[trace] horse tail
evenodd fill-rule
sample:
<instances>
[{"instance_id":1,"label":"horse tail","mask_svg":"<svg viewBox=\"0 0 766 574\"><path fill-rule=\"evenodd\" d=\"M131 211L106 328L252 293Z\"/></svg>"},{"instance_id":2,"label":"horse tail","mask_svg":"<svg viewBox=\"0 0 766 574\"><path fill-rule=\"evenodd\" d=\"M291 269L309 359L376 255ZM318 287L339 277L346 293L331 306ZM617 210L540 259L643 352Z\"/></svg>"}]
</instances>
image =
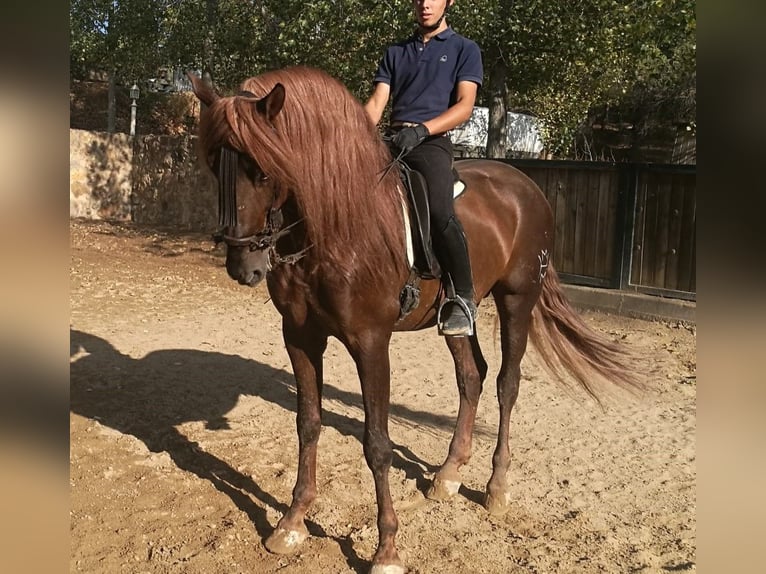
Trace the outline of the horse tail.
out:
<instances>
[{"instance_id":1,"label":"horse tail","mask_svg":"<svg viewBox=\"0 0 766 574\"><path fill-rule=\"evenodd\" d=\"M645 390L645 384L639 376L646 374L642 359L630 347L620 345L587 326L566 298L556 271L550 266L543 280L542 292L539 300L533 309L530 336L532 342L548 371L561 382L568 382L572 380L589 394L598 404L602 404L600 394L604 387L599 382L615 384L637 394Z\"/></svg>"}]
</instances>

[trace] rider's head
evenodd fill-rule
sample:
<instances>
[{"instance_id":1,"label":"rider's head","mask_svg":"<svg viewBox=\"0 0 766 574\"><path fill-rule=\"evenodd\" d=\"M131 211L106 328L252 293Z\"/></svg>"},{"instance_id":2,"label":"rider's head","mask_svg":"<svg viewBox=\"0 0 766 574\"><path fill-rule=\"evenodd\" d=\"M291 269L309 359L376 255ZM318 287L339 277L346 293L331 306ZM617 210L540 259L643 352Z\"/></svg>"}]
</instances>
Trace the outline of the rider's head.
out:
<instances>
[{"instance_id":1,"label":"rider's head","mask_svg":"<svg viewBox=\"0 0 766 574\"><path fill-rule=\"evenodd\" d=\"M424 31L432 31L438 29L447 14L449 7L453 5L454 0L412 0L413 8L420 29Z\"/></svg>"}]
</instances>

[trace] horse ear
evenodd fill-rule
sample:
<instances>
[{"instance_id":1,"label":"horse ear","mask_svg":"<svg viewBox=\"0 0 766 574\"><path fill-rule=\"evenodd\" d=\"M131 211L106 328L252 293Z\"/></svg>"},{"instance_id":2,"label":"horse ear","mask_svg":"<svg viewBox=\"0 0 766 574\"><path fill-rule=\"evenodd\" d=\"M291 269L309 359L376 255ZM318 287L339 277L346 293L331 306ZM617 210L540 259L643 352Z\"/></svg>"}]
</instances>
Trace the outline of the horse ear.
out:
<instances>
[{"instance_id":1,"label":"horse ear","mask_svg":"<svg viewBox=\"0 0 766 574\"><path fill-rule=\"evenodd\" d=\"M219 99L219 95L213 90L211 86L195 75L190 72L187 72L187 77L191 80L193 91L200 101L209 107L215 100Z\"/></svg>"},{"instance_id":2,"label":"horse ear","mask_svg":"<svg viewBox=\"0 0 766 574\"><path fill-rule=\"evenodd\" d=\"M282 109L285 99L285 88L281 83L277 83L268 95L258 101L256 105L259 112L266 116L267 120L270 122L275 118Z\"/></svg>"}]
</instances>

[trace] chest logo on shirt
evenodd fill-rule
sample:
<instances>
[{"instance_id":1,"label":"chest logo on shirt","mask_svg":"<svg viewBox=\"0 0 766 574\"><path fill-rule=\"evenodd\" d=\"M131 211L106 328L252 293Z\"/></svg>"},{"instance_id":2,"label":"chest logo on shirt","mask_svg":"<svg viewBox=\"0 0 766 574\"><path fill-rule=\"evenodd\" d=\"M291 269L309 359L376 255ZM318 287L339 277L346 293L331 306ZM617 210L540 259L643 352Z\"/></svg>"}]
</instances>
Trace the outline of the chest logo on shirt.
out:
<instances>
[{"instance_id":1,"label":"chest logo on shirt","mask_svg":"<svg viewBox=\"0 0 766 574\"><path fill-rule=\"evenodd\" d=\"M447 60L448 59L446 54L440 57L440 62L446 62Z\"/></svg>"}]
</instances>

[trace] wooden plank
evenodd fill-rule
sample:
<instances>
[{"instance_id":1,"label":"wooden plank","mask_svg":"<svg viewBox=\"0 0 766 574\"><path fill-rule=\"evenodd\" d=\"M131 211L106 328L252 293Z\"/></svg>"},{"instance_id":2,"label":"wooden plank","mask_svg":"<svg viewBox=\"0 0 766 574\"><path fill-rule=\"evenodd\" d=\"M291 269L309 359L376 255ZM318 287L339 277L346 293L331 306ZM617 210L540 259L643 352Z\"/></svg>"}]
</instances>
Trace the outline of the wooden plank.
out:
<instances>
[{"instance_id":1,"label":"wooden plank","mask_svg":"<svg viewBox=\"0 0 766 574\"><path fill-rule=\"evenodd\" d=\"M691 240L692 251L691 254L691 264L690 277L687 291L696 293L696 225L695 225L693 234Z\"/></svg>"},{"instance_id":2,"label":"wooden plank","mask_svg":"<svg viewBox=\"0 0 766 574\"><path fill-rule=\"evenodd\" d=\"M656 220L655 245L653 263L654 287L667 288L666 280L667 260L669 249L668 243L670 220L670 209L672 186L672 174L657 174L655 178L656 184L657 215Z\"/></svg>"},{"instance_id":3,"label":"wooden plank","mask_svg":"<svg viewBox=\"0 0 766 574\"><path fill-rule=\"evenodd\" d=\"M556 200L555 183L551 182L554 180L552 170L536 170L536 182L545 195L553 211L555 212L554 208Z\"/></svg>"},{"instance_id":4,"label":"wooden plank","mask_svg":"<svg viewBox=\"0 0 766 574\"><path fill-rule=\"evenodd\" d=\"M558 259L556 244L558 233L558 218L560 217L557 213L558 200L557 185L557 178L556 174L557 170L553 169L541 169L533 169L533 175L532 179L536 182L545 196L551 208L554 220L554 229L552 242L552 256L554 260Z\"/></svg>"},{"instance_id":5,"label":"wooden plank","mask_svg":"<svg viewBox=\"0 0 766 574\"><path fill-rule=\"evenodd\" d=\"M618 219L616 222L617 250L615 254L616 276L618 287L622 289L631 287L634 262L640 254L636 248L638 241L636 234L636 226L639 220L638 201L639 184L638 175L638 169L632 165L625 165L620 169L619 176L617 206Z\"/></svg>"},{"instance_id":6,"label":"wooden plank","mask_svg":"<svg viewBox=\"0 0 766 574\"><path fill-rule=\"evenodd\" d=\"M596 259L596 277L607 279L613 277L616 244L616 219L618 188L619 180L615 171L609 171L604 173L599 180L598 201L597 243L599 247Z\"/></svg>"},{"instance_id":7,"label":"wooden plank","mask_svg":"<svg viewBox=\"0 0 766 574\"><path fill-rule=\"evenodd\" d=\"M644 225L642 252L641 286L656 286L655 271L656 243L658 204L656 177L650 172L644 172L641 176L645 188Z\"/></svg>"},{"instance_id":8,"label":"wooden plank","mask_svg":"<svg viewBox=\"0 0 766 574\"><path fill-rule=\"evenodd\" d=\"M569 187L573 202L574 231L572 240L574 245L573 256L573 272L579 275L584 275L583 262L584 244L583 246L586 227L585 214L585 204L587 197L587 190L585 184L585 180L581 171L573 170L569 170Z\"/></svg>"},{"instance_id":9,"label":"wooden plank","mask_svg":"<svg viewBox=\"0 0 766 574\"><path fill-rule=\"evenodd\" d=\"M600 248L598 241L599 209L599 195L600 181L606 174L595 171L588 171L581 174L587 178L587 197L585 209L585 216L586 224L584 242L584 251L583 274L592 277L597 277L596 264Z\"/></svg>"},{"instance_id":10,"label":"wooden plank","mask_svg":"<svg viewBox=\"0 0 766 574\"><path fill-rule=\"evenodd\" d=\"M555 259L558 263L555 264L557 269L562 272L570 272L571 267L567 262L567 223L568 219L567 214L566 184L563 177L566 173L566 170L561 169L551 170L555 177L556 201L555 228L556 237L554 253Z\"/></svg>"},{"instance_id":11,"label":"wooden plank","mask_svg":"<svg viewBox=\"0 0 766 574\"><path fill-rule=\"evenodd\" d=\"M600 250L597 255L596 268L599 277L606 279L612 279L612 274L616 237L609 234L610 219L614 216L610 211L610 195L617 192L617 180L615 170L606 171L603 177L599 181L599 188L598 192L599 200L599 212L597 240L600 246Z\"/></svg>"},{"instance_id":12,"label":"wooden plank","mask_svg":"<svg viewBox=\"0 0 766 574\"><path fill-rule=\"evenodd\" d=\"M679 253L681 246L681 226L684 196L684 187L683 176L674 173L671 177L670 203L667 250L667 263L665 271L665 287L669 289L679 290L678 275Z\"/></svg>"},{"instance_id":13,"label":"wooden plank","mask_svg":"<svg viewBox=\"0 0 766 574\"><path fill-rule=\"evenodd\" d=\"M595 182L595 188L593 192L594 217L593 226L593 263L592 272L595 277L603 278L603 259L606 247L604 239L603 227L605 227L606 207L605 198L603 194L604 182L608 180L609 172L602 172L597 175Z\"/></svg>"},{"instance_id":14,"label":"wooden plank","mask_svg":"<svg viewBox=\"0 0 766 574\"><path fill-rule=\"evenodd\" d=\"M580 242L578 241L579 223L579 205L580 199L579 194L578 181L571 168L567 173L567 210L569 218L567 232L567 247L569 256L571 273L580 274L578 246L580 248Z\"/></svg>"},{"instance_id":15,"label":"wooden plank","mask_svg":"<svg viewBox=\"0 0 766 574\"><path fill-rule=\"evenodd\" d=\"M647 193L646 181L641 173L638 178L638 182L636 204L634 212L634 236L632 250L632 255L631 276L630 283L633 285L642 285L644 280L643 266L645 247L645 243L644 238L645 232Z\"/></svg>"},{"instance_id":16,"label":"wooden plank","mask_svg":"<svg viewBox=\"0 0 766 574\"><path fill-rule=\"evenodd\" d=\"M678 286L679 290L692 292L696 290L696 175L684 177L683 207L681 217L681 228L678 270Z\"/></svg>"},{"instance_id":17,"label":"wooden plank","mask_svg":"<svg viewBox=\"0 0 766 574\"><path fill-rule=\"evenodd\" d=\"M555 214L556 195L555 188L555 181L553 177L552 170L537 170L535 180L547 199L553 213Z\"/></svg>"}]
</instances>

